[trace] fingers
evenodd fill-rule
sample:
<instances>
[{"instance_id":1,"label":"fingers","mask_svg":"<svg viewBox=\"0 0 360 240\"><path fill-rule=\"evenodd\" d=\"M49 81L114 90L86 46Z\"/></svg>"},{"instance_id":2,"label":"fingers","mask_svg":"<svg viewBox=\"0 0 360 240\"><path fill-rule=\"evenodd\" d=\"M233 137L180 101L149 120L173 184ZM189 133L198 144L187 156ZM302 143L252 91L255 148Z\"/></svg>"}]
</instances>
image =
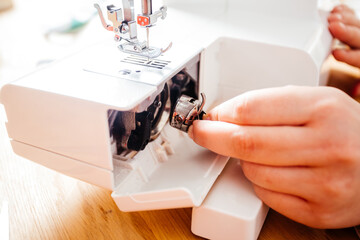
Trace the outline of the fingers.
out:
<instances>
[{"instance_id":1,"label":"fingers","mask_svg":"<svg viewBox=\"0 0 360 240\"><path fill-rule=\"evenodd\" d=\"M332 35L336 38L354 48L360 48L360 30L358 27L346 25L341 22L330 22L329 25L329 29Z\"/></svg>"},{"instance_id":2,"label":"fingers","mask_svg":"<svg viewBox=\"0 0 360 240\"><path fill-rule=\"evenodd\" d=\"M333 51L333 56L339 61L341 61L353 66L358 67L360 68L360 50L350 50L342 49L338 49Z\"/></svg>"},{"instance_id":3,"label":"fingers","mask_svg":"<svg viewBox=\"0 0 360 240\"><path fill-rule=\"evenodd\" d=\"M342 49L338 49L333 52L334 57L338 60L349 64L356 67L360 67L360 60L359 58L360 54L359 50L355 50L360 47L360 21L357 17L355 12L350 8L345 5L340 5L335 7L331 13L328 18L329 25L329 29L333 36L341 41L345 43L355 49L348 50Z\"/></svg>"},{"instance_id":4,"label":"fingers","mask_svg":"<svg viewBox=\"0 0 360 240\"><path fill-rule=\"evenodd\" d=\"M328 21L329 23L334 22L341 22L347 25L351 25L353 26L360 27L360 21L357 16L353 9L352 9L345 5L338 5L340 6L336 6L329 15L328 17Z\"/></svg>"},{"instance_id":5,"label":"fingers","mask_svg":"<svg viewBox=\"0 0 360 240\"><path fill-rule=\"evenodd\" d=\"M359 97L360 95L360 83L357 83L353 90L352 95L354 97Z\"/></svg>"},{"instance_id":6,"label":"fingers","mask_svg":"<svg viewBox=\"0 0 360 240\"><path fill-rule=\"evenodd\" d=\"M311 111L310 107L314 102L316 95L311 94L315 89L308 87L283 87L279 88L271 88L258 90L248 92L230 100L216 107L208 113L209 120L220 121L243 125L303 125L307 123L311 116ZM304 95L308 95L305 99Z\"/></svg>"},{"instance_id":7,"label":"fingers","mask_svg":"<svg viewBox=\"0 0 360 240\"><path fill-rule=\"evenodd\" d=\"M332 13L348 13L355 14L354 10L349 7L348 6L344 4L341 4L335 7L334 8L331 12Z\"/></svg>"},{"instance_id":8,"label":"fingers","mask_svg":"<svg viewBox=\"0 0 360 240\"><path fill-rule=\"evenodd\" d=\"M360 27L360 21L355 14L346 12L341 14L339 13L333 13L329 15L328 20L329 23L336 22L341 22L346 25L352 25L350 26Z\"/></svg>"},{"instance_id":9,"label":"fingers","mask_svg":"<svg viewBox=\"0 0 360 240\"><path fill-rule=\"evenodd\" d=\"M284 193L296 196L307 199L316 199L318 196L318 192L314 183L313 182L314 177L314 172L312 168L306 167L276 167L264 165L248 162L242 161L242 167L243 171L248 180L249 180L256 185L262 188L270 190L275 192Z\"/></svg>"},{"instance_id":10,"label":"fingers","mask_svg":"<svg viewBox=\"0 0 360 240\"><path fill-rule=\"evenodd\" d=\"M321 145L316 149L313 147L318 145L316 133L309 128L301 127L275 127L241 126L224 122L200 120L202 121L195 121L193 125L189 130L189 135L196 143L217 153L222 155L234 157L248 161L267 165L280 166L310 166L322 164L319 160L326 150Z\"/></svg>"},{"instance_id":11,"label":"fingers","mask_svg":"<svg viewBox=\"0 0 360 240\"><path fill-rule=\"evenodd\" d=\"M314 217L310 208L310 206L307 201L295 196L276 192L265 189L258 186L254 185L255 192L259 198L263 200L263 202L271 208L280 213L286 216L291 219L304 224L308 224L313 223L312 226L315 226L313 222L314 222Z\"/></svg>"},{"instance_id":12,"label":"fingers","mask_svg":"<svg viewBox=\"0 0 360 240\"><path fill-rule=\"evenodd\" d=\"M334 22L341 22L343 19L341 14L335 13L334 14L330 14L328 17L328 21L329 23Z\"/></svg>"}]
</instances>

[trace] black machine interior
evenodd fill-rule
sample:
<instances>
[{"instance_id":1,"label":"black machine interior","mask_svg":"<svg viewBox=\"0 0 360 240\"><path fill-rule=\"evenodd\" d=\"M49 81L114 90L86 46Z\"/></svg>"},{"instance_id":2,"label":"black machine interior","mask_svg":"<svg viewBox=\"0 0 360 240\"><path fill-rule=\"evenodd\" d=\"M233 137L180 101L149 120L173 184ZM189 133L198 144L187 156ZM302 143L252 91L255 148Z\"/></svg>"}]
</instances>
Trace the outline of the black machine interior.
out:
<instances>
[{"instance_id":1,"label":"black machine interior","mask_svg":"<svg viewBox=\"0 0 360 240\"><path fill-rule=\"evenodd\" d=\"M144 149L148 143L156 138L159 134L162 128L168 121L170 116L171 116L177 100L184 94L194 98L198 98L197 81L183 70L177 74L165 84L163 89L150 106L144 112L124 112L113 110L108 110L108 119L110 135L115 142L117 155L123 155L132 151L140 151Z\"/></svg>"}]
</instances>

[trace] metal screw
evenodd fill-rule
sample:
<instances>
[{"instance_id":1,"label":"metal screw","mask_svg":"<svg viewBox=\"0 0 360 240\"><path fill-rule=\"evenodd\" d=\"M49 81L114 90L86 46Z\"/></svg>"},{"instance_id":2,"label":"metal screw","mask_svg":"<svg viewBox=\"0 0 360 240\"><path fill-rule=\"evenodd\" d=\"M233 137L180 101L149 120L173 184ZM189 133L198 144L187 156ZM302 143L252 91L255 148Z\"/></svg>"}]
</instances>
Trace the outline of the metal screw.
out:
<instances>
[{"instance_id":1,"label":"metal screw","mask_svg":"<svg viewBox=\"0 0 360 240\"><path fill-rule=\"evenodd\" d=\"M156 108L160 108L162 106L162 102L161 101L157 102L158 101L154 102L154 104Z\"/></svg>"},{"instance_id":2,"label":"metal screw","mask_svg":"<svg viewBox=\"0 0 360 240\"><path fill-rule=\"evenodd\" d=\"M180 115L177 115L175 118L175 120L176 122L181 123L183 120Z\"/></svg>"},{"instance_id":3,"label":"metal screw","mask_svg":"<svg viewBox=\"0 0 360 240\"><path fill-rule=\"evenodd\" d=\"M176 75L176 80L181 81L185 80L186 76L185 74L181 73L180 73Z\"/></svg>"},{"instance_id":4,"label":"metal screw","mask_svg":"<svg viewBox=\"0 0 360 240\"><path fill-rule=\"evenodd\" d=\"M123 33L127 33L129 31L129 27L127 25L123 25L121 28L121 32Z\"/></svg>"}]
</instances>

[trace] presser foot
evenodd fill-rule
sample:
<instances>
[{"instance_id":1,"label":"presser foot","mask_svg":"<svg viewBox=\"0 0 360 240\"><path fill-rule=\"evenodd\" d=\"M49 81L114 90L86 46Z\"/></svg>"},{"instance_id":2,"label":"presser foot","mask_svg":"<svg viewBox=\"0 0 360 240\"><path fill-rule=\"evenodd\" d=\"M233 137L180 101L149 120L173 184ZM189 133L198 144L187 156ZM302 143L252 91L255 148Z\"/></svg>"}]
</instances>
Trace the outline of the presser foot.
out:
<instances>
[{"instance_id":1,"label":"presser foot","mask_svg":"<svg viewBox=\"0 0 360 240\"><path fill-rule=\"evenodd\" d=\"M172 47L172 42L169 44L167 48L163 49L164 48L150 47L146 47L146 44L144 43L140 43L136 44L128 42L118 46L119 50L126 53L142 56L149 58L156 58L158 57L167 51Z\"/></svg>"}]
</instances>

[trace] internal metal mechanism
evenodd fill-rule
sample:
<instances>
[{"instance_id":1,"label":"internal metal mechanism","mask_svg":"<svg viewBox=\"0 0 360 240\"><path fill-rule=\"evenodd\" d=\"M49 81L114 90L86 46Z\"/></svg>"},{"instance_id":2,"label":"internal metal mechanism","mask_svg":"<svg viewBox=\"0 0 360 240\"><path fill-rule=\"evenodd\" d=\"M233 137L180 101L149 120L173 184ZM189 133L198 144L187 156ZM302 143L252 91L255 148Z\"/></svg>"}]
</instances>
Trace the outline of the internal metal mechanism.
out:
<instances>
[{"instance_id":1,"label":"internal metal mechanism","mask_svg":"<svg viewBox=\"0 0 360 240\"><path fill-rule=\"evenodd\" d=\"M205 95L202 93L202 101L196 100L198 99L199 59L194 57L184 68L165 83L162 91L150 102L148 98L138 106L146 111L137 112L136 109L127 111L108 110L108 121L110 133L110 138L112 150L115 159L126 161L134 157L138 151L144 150L148 143L156 139L168 121L172 120L173 116L184 115L184 121L182 122L177 119L172 122L172 126L183 131L187 131L189 127L195 119L201 119L203 114L202 109L205 102ZM171 61L148 59L138 56L130 55L122 61L140 68L139 73L155 68L165 68ZM132 70L124 69L122 74L127 75L133 74Z\"/></svg>"},{"instance_id":2,"label":"internal metal mechanism","mask_svg":"<svg viewBox=\"0 0 360 240\"><path fill-rule=\"evenodd\" d=\"M171 126L185 132L188 132L189 127L193 124L194 121L200 119L200 121L205 113L206 112L202 111L202 110L206 100L205 94L201 93L202 101L197 100L191 97L184 95L181 96L178 100L173 111L170 123Z\"/></svg>"},{"instance_id":3,"label":"internal metal mechanism","mask_svg":"<svg viewBox=\"0 0 360 240\"><path fill-rule=\"evenodd\" d=\"M166 83L165 86L161 93L156 97L154 101L147 109L148 110L139 113L133 112L120 112L113 110L109 110L109 118L110 134L116 142L117 155L129 150L138 151L143 150L150 141L155 139L160 133L162 129L166 124L169 118L171 105L169 95L169 88Z\"/></svg>"}]
</instances>

